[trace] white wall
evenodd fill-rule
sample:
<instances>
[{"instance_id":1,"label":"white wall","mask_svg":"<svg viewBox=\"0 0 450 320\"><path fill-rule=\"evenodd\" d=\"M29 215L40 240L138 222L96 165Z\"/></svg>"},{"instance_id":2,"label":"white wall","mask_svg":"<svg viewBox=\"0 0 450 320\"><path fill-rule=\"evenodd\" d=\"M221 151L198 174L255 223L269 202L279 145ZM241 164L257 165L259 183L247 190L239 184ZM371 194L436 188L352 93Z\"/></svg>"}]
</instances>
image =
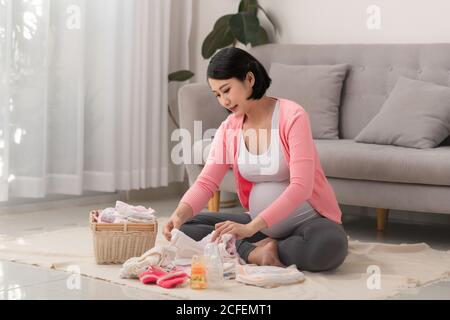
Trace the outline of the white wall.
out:
<instances>
[{"instance_id":1,"label":"white wall","mask_svg":"<svg viewBox=\"0 0 450 320\"><path fill-rule=\"evenodd\" d=\"M450 42L450 1L446 0L339 0L260 0L261 6L270 12L280 29L281 33L275 36L269 31L269 35L273 42L280 43L417 43ZM211 31L216 20L223 15L237 12L240 0L194 0L193 25L190 44L191 68L196 74L195 82L206 82L205 76L208 61L203 59L201 55L201 45L207 34ZM370 30L367 26L367 21L370 15L366 12L370 5L377 5L380 9L380 29ZM261 20L267 31L271 29L262 15Z\"/></svg>"}]
</instances>

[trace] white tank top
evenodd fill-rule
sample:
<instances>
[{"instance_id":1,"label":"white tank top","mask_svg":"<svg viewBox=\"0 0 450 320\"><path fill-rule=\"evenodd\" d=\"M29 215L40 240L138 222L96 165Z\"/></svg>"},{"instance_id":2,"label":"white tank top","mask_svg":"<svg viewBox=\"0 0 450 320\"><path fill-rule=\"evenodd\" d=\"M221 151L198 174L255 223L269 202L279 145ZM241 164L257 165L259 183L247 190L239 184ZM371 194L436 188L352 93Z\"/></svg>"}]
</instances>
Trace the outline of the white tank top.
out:
<instances>
[{"instance_id":1,"label":"white tank top","mask_svg":"<svg viewBox=\"0 0 450 320\"><path fill-rule=\"evenodd\" d=\"M270 135L270 144L266 151L260 155L256 155L249 152L245 144L243 130L240 135L239 151L237 164L239 172L245 179L254 183L249 198L249 213L253 219L281 195L288 186L290 182L290 173L284 155L279 135L279 99L275 106L272 116ZM282 221L272 226L261 231L270 237L275 238L280 238L288 236L299 224L320 214L310 205L309 201L305 201L292 214Z\"/></svg>"}]
</instances>

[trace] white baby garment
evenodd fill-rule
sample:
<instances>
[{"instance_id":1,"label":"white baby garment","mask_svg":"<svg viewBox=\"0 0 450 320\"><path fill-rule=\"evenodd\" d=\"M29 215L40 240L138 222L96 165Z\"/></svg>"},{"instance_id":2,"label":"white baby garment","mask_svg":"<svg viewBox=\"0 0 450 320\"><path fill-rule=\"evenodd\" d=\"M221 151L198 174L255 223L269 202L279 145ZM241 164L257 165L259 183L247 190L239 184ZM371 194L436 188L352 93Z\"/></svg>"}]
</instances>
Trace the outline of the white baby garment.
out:
<instances>
[{"instance_id":1,"label":"white baby garment","mask_svg":"<svg viewBox=\"0 0 450 320\"><path fill-rule=\"evenodd\" d=\"M211 233L206 236L200 241L196 241L188 236L178 229L172 229L171 234L172 235L171 240L170 246L176 249L176 260L175 264L179 264L190 263L193 255L203 255L204 249L206 244L210 243L213 235L213 233ZM235 245L235 237L229 234L225 234L216 240L219 250L221 256L223 260L234 259L238 257Z\"/></svg>"},{"instance_id":2,"label":"white baby garment","mask_svg":"<svg viewBox=\"0 0 450 320\"><path fill-rule=\"evenodd\" d=\"M274 266L259 266L251 264L244 265L236 265L236 281L250 285L268 288L276 287L281 285L285 285L303 282L305 278L304 274L297 269L295 265L292 265L286 268Z\"/></svg>"}]
</instances>

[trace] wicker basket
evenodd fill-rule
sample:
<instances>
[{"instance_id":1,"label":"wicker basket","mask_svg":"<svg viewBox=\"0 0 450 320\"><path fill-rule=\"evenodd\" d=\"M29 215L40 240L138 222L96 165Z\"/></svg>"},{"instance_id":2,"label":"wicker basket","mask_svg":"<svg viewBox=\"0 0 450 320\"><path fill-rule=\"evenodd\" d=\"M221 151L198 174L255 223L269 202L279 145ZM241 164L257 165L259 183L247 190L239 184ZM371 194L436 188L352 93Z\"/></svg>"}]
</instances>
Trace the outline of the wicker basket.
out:
<instances>
[{"instance_id":1,"label":"wicker basket","mask_svg":"<svg viewBox=\"0 0 450 320\"><path fill-rule=\"evenodd\" d=\"M94 251L97 264L121 264L130 258L140 256L147 251L154 247L156 239L158 227L157 220L153 223L140 224L132 223L117 224L105 223L97 223L96 218L100 210L90 211L89 218L91 229L93 233Z\"/></svg>"}]
</instances>

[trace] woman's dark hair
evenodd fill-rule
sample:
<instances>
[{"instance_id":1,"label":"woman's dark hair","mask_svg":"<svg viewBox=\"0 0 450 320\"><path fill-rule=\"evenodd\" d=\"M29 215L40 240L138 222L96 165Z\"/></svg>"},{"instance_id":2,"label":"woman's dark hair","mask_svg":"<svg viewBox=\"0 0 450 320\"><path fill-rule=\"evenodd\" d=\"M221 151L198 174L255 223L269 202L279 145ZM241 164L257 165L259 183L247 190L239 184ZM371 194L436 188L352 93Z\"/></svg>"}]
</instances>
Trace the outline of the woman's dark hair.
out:
<instances>
[{"instance_id":1,"label":"woman's dark hair","mask_svg":"<svg viewBox=\"0 0 450 320\"><path fill-rule=\"evenodd\" d=\"M232 78L236 78L242 81L244 81L248 72L253 72L255 79L252 95L246 99L258 100L258 99L262 98L272 81L264 67L257 59L247 52L241 49L232 47L222 49L212 57L209 63L207 73L207 78L219 80L224 80Z\"/></svg>"}]
</instances>

